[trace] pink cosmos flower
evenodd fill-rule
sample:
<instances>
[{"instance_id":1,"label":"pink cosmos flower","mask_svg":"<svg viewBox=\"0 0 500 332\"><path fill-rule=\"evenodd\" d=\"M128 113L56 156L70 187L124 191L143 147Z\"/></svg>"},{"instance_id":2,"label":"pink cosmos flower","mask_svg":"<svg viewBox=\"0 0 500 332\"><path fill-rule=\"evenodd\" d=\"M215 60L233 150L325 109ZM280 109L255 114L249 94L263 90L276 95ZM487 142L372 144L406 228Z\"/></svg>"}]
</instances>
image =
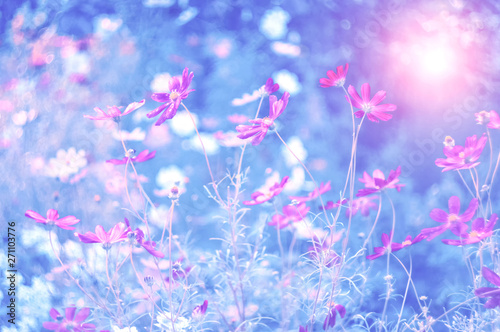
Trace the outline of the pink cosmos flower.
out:
<instances>
[{"instance_id":1,"label":"pink cosmos flower","mask_svg":"<svg viewBox=\"0 0 500 332\"><path fill-rule=\"evenodd\" d=\"M251 194L251 201L243 201L244 206L245 205L255 205L263 203L270 200L274 197L281 193L289 179L289 176L284 176L280 183L276 183L267 190L267 191L263 193L264 192L257 191Z\"/></svg>"},{"instance_id":2,"label":"pink cosmos flower","mask_svg":"<svg viewBox=\"0 0 500 332\"><path fill-rule=\"evenodd\" d=\"M274 82L272 78L268 78L265 85L260 89L261 93L265 95L270 95L279 90L279 84L275 83Z\"/></svg>"},{"instance_id":3,"label":"pink cosmos flower","mask_svg":"<svg viewBox=\"0 0 500 332\"><path fill-rule=\"evenodd\" d=\"M27 210L25 214L26 217L33 219L38 223L47 224L45 225L50 226L55 225L63 229L74 230L75 228L70 226L81 221L74 216L67 216L59 219L59 215L57 210L53 209L49 209L47 212L47 217L45 218L38 213L31 210Z\"/></svg>"},{"instance_id":4,"label":"pink cosmos flower","mask_svg":"<svg viewBox=\"0 0 500 332\"><path fill-rule=\"evenodd\" d=\"M461 240L443 239L442 242L449 245L459 246L471 244L480 242L482 240L489 237L493 234L493 229L497 221L497 214L492 214L486 226L483 218L476 218L472 223L471 233L460 234Z\"/></svg>"},{"instance_id":5,"label":"pink cosmos flower","mask_svg":"<svg viewBox=\"0 0 500 332\"><path fill-rule=\"evenodd\" d=\"M268 129L272 126L279 115L283 112L286 107L288 103L289 96L290 96L288 92L285 92L280 100L277 100L277 97L273 95L269 96L270 108L269 117L261 118L263 119L258 118L253 120L248 120L255 125L240 125L235 128L240 133L237 137L241 139L246 139L251 137L255 137L252 140L252 145L259 145L267 133Z\"/></svg>"},{"instance_id":6,"label":"pink cosmos flower","mask_svg":"<svg viewBox=\"0 0 500 332\"><path fill-rule=\"evenodd\" d=\"M392 230L388 235L385 233L383 233L381 238L383 246L384 247L375 247L374 250L375 253L371 255L367 255L366 258L370 260L373 260L382 256L388 253L394 252L402 249L402 245L391 241L392 234Z\"/></svg>"},{"instance_id":7,"label":"pink cosmos flower","mask_svg":"<svg viewBox=\"0 0 500 332\"><path fill-rule=\"evenodd\" d=\"M478 112L480 113L475 113L476 121L477 123L481 125L485 125L486 124L488 128L496 129L500 129L500 117L496 111L492 110L490 112L484 111Z\"/></svg>"},{"instance_id":8,"label":"pink cosmos flower","mask_svg":"<svg viewBox=\"0 0 500 332\"><path fill-rule=\"evenodd\" d=\"M325 319L323 326L323 330L327 331L326 330L330 327L333 328L336 322L336 317L337 311L343 319L346 313L346 310L344 306L339 304L335 304L337 305L332 305L330 310Z\"/></svg>"},{"instance_id":9,"label":"pink cosmos flower","mask_svg":"<svg viewBox=\"0 0 500 332\"><path fill-rule=\"evenodd\" d=\"M376 93L372 99L370 99L370 86L367 82L361 86L361 98L353 86L348 86L348 91L351 96L348 101L356 108L361 109L353 114L359 118L363 117L365 113L369 120L375 122L379 122L379 120L386 121L392 118L392 115L384 112L391 112L396 110L396 105L390 104L386 104L378 105L386 98L386 92L381 90Z\"/></svg>"},{"instance_id":10,"label":"pink cosmos flower","mask_svg":"<svg viewBox=\"0 0 500 332\"><path fill-rule=\"evenodd\" d=\"M147 114L147 118L152 118L163 112L155 124L157 127L168 119L171 119L175 116L181 101L187 98L190 92L194 91L194 89L189 89L194 73L192 72L188 74L188 68L185 68L182 75L181 81L176 77L171 78L169 82L169 87L170 93L155 93L150 97L155 101L163 103L162 105Z\"/></svg>"},{"instance_id":11,"label":"pink cosmos flower","mask_svg":"<svg viewBox=\"0 0 500 332\"><path fill-rule=\"evenodd\" d=\"M49 313L51 317L55 322L44 322L43 325L44 329L60 332L71 332L69 331L86 332L95 331L95 325L86 323L82 323L86 320L90 313L90 308L83 308L75 315L76 311L76 307L69 307L65 309L65 317L62 316L56 309L52 308Z\"/></svg>"},{"instance_id":12,"label":"pink cosmos flower","mask_svg":"<svg viewBox=\"0 0 500 332\"><path fill-rule=\"evenodd\" d=\"M345 80L348 70L349 66L347 63L345 66L345 71L343 67L344 66L338 66L337 69L337 73L336 73L332 70L328 70L327 73L328 78L322 78L319 80L320 84L320 87L326 88L335 86L336 87L341 87L345 84Z\"/></svg>"},{"instance_id":13,"label":"pink cosmos flower","mask_svg":"<svg viewBox=\"0 0 500 332\"><path fill-rule=\"evenodd\" d=\"M307 326L305 327L301 325L299 327L299 332L308 332L308 328Z\"/></svg>"},{"instance_id":14,"label":"pink cosmos flower","mask_svg":"<svg viewBox=\"0 0 500 332\"><path fill-rule=\"evenodd\" d=\"M126 226L122 221L111 228L109 232L105 232L101 225L97 225L95 229L95 233L90 232L84 233L86 234L75 233L75 237L76 235L82 243L101 243L103 248L106 250L110 249L113 244L123 241L127 239L127 235L131 230L130 226Z\"/></svg>"},{"instance_id":15,"label":"pink cosmos flower","mask_svg":"<svg viewBox=\"0 0 500 332\"><path fill-rule=\"evenodd\" d=\"M201 320L201 319L206 313L208 305L208 301L206 299L202 304L195 307L192 312L192 318L196 320Z\"/></svg>"},{"instance_id":16,"label":"pink cosmos flower","mask_svg":"<svg viewBox=\"0 0 500 332\"><path fill-rule=\"evenodd\" d=\"M322 182L319 187L319 188L315 189L306 196L291 196L288 198L301 202L305 202L310 201L319 197L320 195L325 193L331 190L331 182L329 181L325 184Z\"/></svg>"},{"instance_id":17,"label":"pink cosmos flower","mask_svg":"<svg viewBox=\"0 0 500 332\"><path fill-rule=\"evenodd\" d=\"M379 192L385 189L395 188L399 193L400 189L406 185L402 184L396 184L399 182L399 178L398 178L401 173L401 165L395 171L391 170L387 180L386 180L384 175L382 171L378 169L373 172L373 177L370 177L366 171L364 172L363 177L358 180L366 185L364 189L360 189L356 195L358 197L366 196L374 193Z\"/></svg>"},{"instance_id":18,"label":"pink cosmos flower","mask_svg":"<svg viewBox=\"0 0 500 332\"><path fill-rule=\"evenodd\" d=\"M488 309L493 309L500 306L500 288L494 287L481 287L474 291L475 295L482 298L491 297L483 306ZM491 283L495 285L500 287L500 276L493 271L483 265L482 270L482 274L485 279Z\"/></svg>"},{"instance_id":19,"label":"pink cosmos flower","mask_svg":"<svg viewBox=\"0 0 500 332\"><path fill-rule=\"evenodd\" d=\"M129 237L134 237L137 244L142 247L152 255L159 258L163 258L165 255L161 252L157 250L156 249L157 244L153 241L147 241L143 240L145 239L144 233L141 229L137 228L136 229L133 233L131 230L128 234Z\"/></svg>"},{"instance_id":20,"label":"pink cosmos flower","mask_svg":"<svg viewBox=\"0 0 500 332\"><path fill-rule=\"evenodd\" d=\"M424 238L425 240L425 236L421 234L420 234L413 238L413 240L411 235L409 235L407 236L404 241L400 244L402 249L406 247L410 246L423 240Z\"/></svg>"},{"instance_id":21,"label":"pink cosmos flower","mask_svg":"<svg viewBox=\"0 0 500 332\"><path fill-rule=\"evenodd\" d=\"M282 208L283 215L281 214L277 214L273 216L271 221L267 223L270 226L274 226L281 229L286 227L293 222L298 222L302 221L305 217L310 208L306 206L305 201L297 205L287 205Z\"/></svg>"},{"instance_id":22,"label":"pink cosmos flower","mask_svg":"<svg viewBox=\"0 0 500 332\"><path fill-rule=\"evenodd\" d=\"M433 209L430 213L430 217L434 220L443 224L443 225L435 227L423 229L420 233L426 237L428 242L448 229L458 236L465 233L468 227L465 223L472 219L479 205L479 201L475 198L471 200L467 209L462 215L459 215L460 209L460 199L456 196L452 196L449 200L448 204L449 206L449 213L447 213L441 209L437 208Z\"/></svg>"},{"instance_id":23,"label":"pink cosmos flower","mask_svg":"<svg viewBox=\"0 0 500 332\"><path fill-rule=\"evenodd\" d=\"M334 239L332 241L330 235L321 240L315 235L312 240L312 245L308 247L308 254L310 258L314 261L319 262L325 266L330 267L340 264L342 259L333 249L333 244L337 242L342 238L343 232L339 232L334 235Z\"/></svg>"},{"instance_id":24,"label":"pink cosmos flower","mask_svg":"<svg viewBox=\"0 0 500 332\"><path fill-rule=\"evenodd\" d=\"M134 102L128 105L123 113L120 110L121 106L117 107L118 106L107 106L107 113L96 106L94 109L98 114L98 116L84 115L84 117L92 120L104 120L111 119L115 121L115 122L119 122L121 117L124 116L141 107L145 104L145 100L141 100L140 102Z\"/></svg>"},{"instance_id":25,"label":"pink cosmos flower","mask_svg":"<svg viewBox=\"0 0 500 332\"><path fill-rule=\"evenodd\" d=\"M487 138L484 133L483 136L478 140L476 135L467 138L466 141L465 146L454 145L446 146L442 149L447 159L440 158L436 159L435 164L439 167L444 167L442 172L453 170L467 169L474 168L481 163L477 162L486 144Z\"/></svg>"},{"instance_id":26,"label":"pink cosmos flower","mask_svg":"<svg viewBox=\"0 0 500 332\"><path fill-rule=\"evenodd\" d=\"M343 200L338 200L338 201L334 203L333 201L327 201L326 205L324 207L325 210L328 210L337 208L344 205L348 202L348 199L341 199ZM320 205L319 209L323 208Z\"/></svg>"},{"instance_id":27,"label":"pink cosmos flower","mask_svg":"<svg viewBox=\"0 0 500 332\"><path fill-rule=\"evenodd\" d=\"M106 162L110 163L114 165L121 165L126 164L129 160L132 162L143 162L151 159L155 157L155 155L156 151L149 152L149 150L145 150L141 152L136 156L134 157L129 156L131 155L126 156L122 159L111 159L106 161Z\"/></svg>"},{"instance_id":28,"label":"pink cosmos flower","mask_svg":"<svg viewBox=\"0 0 500 332\"><path fill-rule=\"evenodd\" d=\"M346 211L346 217L352 216L356 215L358 211L360 211L362 216L366 217L370 214L370 209L375 210L377 209L377 204L372 201L378 199L378 197L376 196L364 196L353 200L349 205Z\"/></svg>"}]
</instances>

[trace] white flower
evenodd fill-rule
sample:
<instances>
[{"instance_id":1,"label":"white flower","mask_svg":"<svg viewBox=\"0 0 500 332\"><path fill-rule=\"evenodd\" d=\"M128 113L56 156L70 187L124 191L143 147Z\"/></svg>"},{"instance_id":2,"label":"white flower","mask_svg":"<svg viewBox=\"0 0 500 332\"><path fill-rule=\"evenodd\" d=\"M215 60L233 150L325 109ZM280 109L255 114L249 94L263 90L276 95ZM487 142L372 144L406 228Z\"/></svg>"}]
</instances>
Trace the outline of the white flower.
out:
<instances>
[{"instance_id":1,"label":"white flower","mask_svg":"<svg viewBox=\"0 0 500 332\"><path fill-rule=\"evenodd\" d=\"M56 154L56 158L51 158L49 161L46 172L47 176L52 177L58 177L63 182L67 182L71 174L72 175L78 173L79 170L87 165L87 161L84 150L79 150L77 153L76 148L72 147L66 151L62 149L58 150Z\"/></svg>"},{"instance_id":2,"label":"white flower","mask_svg":"<svg viewBox=\"0 0 500 332\"><path fill-rule=\"evenodd\" d=\"M116 326L112 326L113 330L113 332L138 332L137 328L135 327L126 327L122 329L120 329L120 328Z\"/></svg>"},{"instance_id":3,"label":"white flower","mask_svg":"<svg viewBox=\"0 0 500 332\"><path fill-rule=\"evenodd\" d=\"M156 326L162 329L162 332L168 332L172 331L172 327L171 318L172 314L168 312L160 313L157 317L157 322ZM179 332L183 332L187 331L190 326L190 320L187 319L183 317L178 317L174 324L175 331Z\"/></svg>"}]
</instances>

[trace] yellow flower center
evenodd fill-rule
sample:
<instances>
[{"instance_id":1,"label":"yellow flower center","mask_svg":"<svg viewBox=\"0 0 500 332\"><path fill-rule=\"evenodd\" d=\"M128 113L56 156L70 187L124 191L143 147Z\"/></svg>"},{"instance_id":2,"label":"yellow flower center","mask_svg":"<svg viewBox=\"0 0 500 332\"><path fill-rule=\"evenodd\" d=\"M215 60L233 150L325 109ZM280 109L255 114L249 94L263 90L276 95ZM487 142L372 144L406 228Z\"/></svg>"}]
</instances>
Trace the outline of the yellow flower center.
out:
<instances>
[{"instance_id":1,"label":"yellow flower center","mask_svg":"<svg viewBox=\"0 0 500 332\"><path fill-rule=\"evenodd\" d=\"M273 124L273 120L267 117L265 117L262 119L262 123L266 126L269 127Z\"/></svg>"},{"instance_id":2,"label":"yellow flower center","mask_svg":"<svg viewBox=\"0 0 500 332\"><path fill-rule=\"evenodd\" d=\"M175 92L171 92L170 94L170 98L171 100L175 100L179 97L179 93L174 91Z\"/></svg>"},{"instance_id":3,"label":"yellow flower center","mask_svg":"<svg viewBox=\"0 0 500 332\"><path fill-rule=\"evenodd\" d=\"M458 220L458 216L454 214L450 214L448 217L448 222L456 222Z\"/></svg>"},{"instance_id":4,"label":"yellow flower center","mask_svg":"<svg viewBox=\"0 0 500 332\"><path fill-rule=\"evenodd\" d=\"M480 234L476 231L471 231L469 235L469 237L473 238L474 236L474 238L479 236Z\"/></svg>"},{"instance_id":5,"label":"yellow flower center","mask_svg":"<svg viewBox=\"0 0 500 332\"><path fill-rule=\"evenodd\" d=\"M408 246L412 244L410 240L405 240L407 241L402 242L402 246L404 247Z\"/></svg>"}]
</instances>

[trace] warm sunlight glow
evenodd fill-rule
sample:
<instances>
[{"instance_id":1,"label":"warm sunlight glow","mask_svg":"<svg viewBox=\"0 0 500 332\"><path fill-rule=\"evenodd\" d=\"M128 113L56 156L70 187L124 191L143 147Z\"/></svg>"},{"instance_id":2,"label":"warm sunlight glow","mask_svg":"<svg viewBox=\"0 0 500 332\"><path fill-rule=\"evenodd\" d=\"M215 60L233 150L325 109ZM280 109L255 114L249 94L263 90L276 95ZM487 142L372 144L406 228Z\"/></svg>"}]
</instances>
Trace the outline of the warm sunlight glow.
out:
<instances>
[{"instance_id":1,"label":"warm sunlight glow","mask_svg":"<svg viewBox=\"0 0 500 332\"><path fill-rule=\"evenodd\" d=\"M455 64L456 60L454 54L450 49L443 46L429 46L425 48L419 57L417 54L418 68L425 77L440 78L444 78L455 71Z\"/></svg>"}]
</instances>

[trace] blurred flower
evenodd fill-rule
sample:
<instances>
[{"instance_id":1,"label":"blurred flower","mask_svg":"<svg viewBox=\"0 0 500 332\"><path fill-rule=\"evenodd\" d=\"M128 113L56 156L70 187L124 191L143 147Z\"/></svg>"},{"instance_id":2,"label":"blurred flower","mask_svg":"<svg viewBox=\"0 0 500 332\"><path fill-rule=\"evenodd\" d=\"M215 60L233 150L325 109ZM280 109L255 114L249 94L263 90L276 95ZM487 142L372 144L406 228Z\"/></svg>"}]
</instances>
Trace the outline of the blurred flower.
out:
<instances>
[{"instance_id":1,"label":"blurred flower","mask_svg":"<svg viewBox=\"0 0 500 332\"><path fill-rule=\"evenodd\" d=\"M52 308L49 313L51 317L55 322L44 322L43 327L48 330L56 331L60 332L79 331L95 331L95 325L86 323L82 323L86 320L90 313L90 308L83 308L75 315L76 311L76 307L69 307L65 309L65 317L62 316L56 309Z\"/></svg>"},{"instance_id":2,"label":"blurred flower","mask_svg":"<svg viewBox=\"0 0 500 332\"><path fill-rule=\"evenodd\" d=\"M476 135L466 138L465 147L457 145L451 146L446 145L443 149L446 159L440 158L436 159L435 164L439 167L444 167L442 172L453 170L467 169L474 168L481 163L477 162L486 144L487 138L485 134L478 140Z\"/></svg>"},{"instance_id":3,"label":"blurred flower","mask_svg":"<svg viewBox=\"0 0 500 332\"><path fill-rule=\"evenodd\" d=\"M303 220L306 216L310 208L306 206L305 201L297 205L287 205L282 208L283 215L279 214L274 215L271 221L267 223L270 226L274 226L280 229L284 228L292 222L299 222Z\"/></svg>"},{"instance_id":4,"label":"blurred flower","mask_svg":"<svg viewBox=\"0 0 500 332\"><path fill-rule=\"evenodd\" d=\"M453 138L450 136L446 136L444 141L443 143L445 147L453 147L455 146L455 142Z\"/></svg>"},{"instance_id":5,"label":"blurred flower","mask_svg":"<svg viewBox=\"0 0 500 332\"><path fill-rule=\"evenodd\" d=\"M460 209L460 200L457 196L453 196L448 200L449 209L449 213L447 213L441 209L437 208L433 209L430 213L430 217L434 220L444 224L436 227L422 229L421 234L425 235L428 241L443 233L448 229L454 233L454 234L459 236L464 233L468 227L465 223L472 219L478 207L479 203L478 199L475 198L471 200L467 209L462 215L459 215Z\"/></svg>"},{"instance_id":6,"label":"blurred flower","mask_svg":"<svg viewBox=\"0 0 500 332\"><path fill-rule=\"evenodd\" d=\"M459 240L443 239L442 242L446 244L451 245L458 246L471 244L479 242L484 239L491 236L493 233L493 229L497 221L497 214L492 214L486 226L483 218L476 218L472 223L471 233L460 234L461 239Z\"/></svg>"},{"instance_id":7,"label":"blurred flower","mask_svg":"<svg viewBox=\"0 0 500 332\"><path fill-rule=\"evenodd\" d=\"M500 306L500 288L494 287L482 287L475 290L474 293L477 296L482 298L491 297L483 306L488 309L493 309ZM495 285L500 287L500 276L493 271L483 265L482 269L482 273L483 277L491 283Z\"/></svg>"},{"instance_id":8,"label":"blurred flower","mask_svg":"<svg viewBox=\"0 0 500 332\"><path fill-rule=\"evenodd\" d=\"M135 231L129 231L127 235L133 242L133 243L138 245L142 247L146 250L152 255L159 258L163 258L165 255L161 252L157 250L156 249L157 244L153 241L144 241L144 233L141 229L137 228L136 229ZM130 225L129 224L128 219L125 218L125 222L129 229L130 229Z\"/></svg>"},{"instance_id":9,"label":"blurred flower","mask_svg":"<svg viewBox=\"0 0 500 332\"><path fill-rule=\"evenodd\" d=\"M413 240L411 235L408 235L405 239L401 244L401 249L402 249L409 246L419 242L426 238L425 237L423 234L420 234L413 238Z\"/></svg>"},{"instance_id":10,"label":"blurred flower","mask_svg":"<svg viewBox=\"0 0 500 332\"><path fill-rule=\"evenodd\" d=\"M76 174L79 170L87 165L87 161L86 154L84 150L79 150L77 153L76 148L72 147L66 151L62 149L59 149L56 154L56 158L51 158L48 163L46 171L46 175L50 177L59 178L63 182L68 182L70 175Z\"/></svg>"},{"instance_id":11,"label":"blurred flower","mask_svg":"<svg viewBox=\"0 0 500 332\"><path fill-rule=\"evenodd\" d=\"M333 238L329 235L320 240L317 236L313 236L312 241L313 245L308 247L308 253L310 258L314 261L319 263L327 267L331 267L340 264L341 258L332 248L334 243L338 242L342 237L344 231L339 231L341 232L334 233Z\"/></svg>"},{"instance_id":12,"label":"blurred flower","mask_svg":"<svg viewBox=\"0 0 500 332\"><path fill-rule=\"evenodd\" d=\"M261 95L265 96L266 95L270 95L279 90L279 84L275 83L274 82L272 78L268 78L265 85L261 87L259 91L260 91Z\"/></svg>"},{"instance_id":13,"label":"blurred flower","mask_svg":"<svg viewBox=\"0 0 500 332\"><path fill-rule=\"evenodd\" d=\"M328 78L322 78L319 80L320 84L320 87L326 88L335 86L336 87L341 87L345 84L345 80L348 70L349 66L347 63L345 66L345 71L343 67L344 66L338 66L337 69L337 73L336 73L332 70L328 70L327 73Z\"/></svg>"},{"instance_id":14,"label":"blurred flower","mask_svg":"<svg viewBox=\"0 0 500 332\"><path fill-rule=\"evenodd\" d=\"M244 206L245 205L254 205L261 204L272 199L274 197L281 193L289 178L288 176L284 176L280 183L277 183L277 182L273 185L267 190L263 192L259 191L257 191L251 194L251 201L243 201Z\"/></svg>"},{"instance_id":15,"label":"blurred flower","mask_svg":"<svg viewBox=\"0 0 500 332\"><path fill-rule=\"evenodd\" d=\"M126 164L129 160L132 162L144 162L151 159L155 157L155 155L156 151L149 152L149 150L145 150L141 152L135 157L131 157L129 153L127 151L127 155L122 159L112 159L105 161L107 162L116 165L121 165Z\"/></svg>"},{"instance_id":16,"label":"blurred flower","mask_svg":"<svg viewBox=\"0 0 500 332\"><path fill-rule=\"evenodd\" d=\"M295 200L301 202L305 202L310 201L319 197L320 195L325 193L331 190L331 182L329 181L325 184L322 182L319 187L315 189L306 196L292 196L288 197L292 200Z\"/></svg>"},{"instance_id":17,"label":"blurred flower","mask_svg":"<svg viewBox=\"0 0 500 332\"><path fill-rule=\"evenodd\" d=\"M194 75L193 71L188 74L188 68L185 68L182 75L181 81L176 77L171 78L169 82L169 87L170 93L155 93L150 97L155 101L165 103L147 114L147 118L152 118L163 112L155 124L157 127L168 119L172 119L176 114L182 100L187 98L190 92L194 91L194 89L188 89Z\"/></svg>"},{"instance_id":18,"label":"blurred flower","mask_svg":"<svg viewBox=\"0 0 500 332\"><path fill-rule=\"evenodd\" d=\"M363 117L365 113L369 120L375 122L379 122L379 120L386 121L392 118L392 115L384 112L391 112L396 110L396 105L390 104L386 104L378 105L386 98L386 92L382 90L377 92L370 101L370 86L367 82L361 86L361 93L362 97L360 97L354 87L350 85L348 88L348 91L351 96L348 100L352 105L360 110L355 112L354 115L359 118Z\"/></svg>"},{"instance_id":19,"label":"blurred flower","mask_svg":"<svg viewBox=\"0 0 500 332\"><path fill-rule=\"evenodd\" d=\"M358 211L361 211L361 215L365 217L369 216L370 209L376 210L377 208L377 204L371 201L379 198L376 197L378 196L363 196L353 200L352 201L348 206L347 210L346 211L346 217L349 217L349 215L353 215L352 216L356 215Z\"/></svg>"},{"instance_id":20,"label":"blurred flower","mask_svg":"<svg viewBox=\"0 0 500 332\"><path fill-rule=\"evenodd\" d=\"M206 313L206 311L208 306L208 302L206 299L202 304L195 307L192 312L192 318L196 320L201 320Z\"/></svg>"},{"instance_id":21,"label":"blurred flower","mask_svg":"<svg viewBox=\"0 0 500 332\"><path fill-rule=\"evenodd\" d=\"M33 219L38 223L47 224L45 225L50 226L55 225L63 229L72 230L76 229L70 226L75 224L81 221L74 216L67 216L59 219L59 215L57 210L53 209L49 209L47 212L47 218L42 217L40 214L31 210L27 210L25 214L26 217Z\"/></svg>"},{"instance_id":22,"label":"blurred flower","mask_svg":"<svg viewBox=\"0 0 500 332\"><path fill-rule=\"evenodd\" d=\"M330 327L332 327L333 328L336 322L336 316L337 312L340 314L341 318L344 318L346 311L345 307L339 304L335 304L337 305L332 305L330 310L326 317L323 325L323 329L326 330Z\"/></svg>"},{"instance_id":23,"label":"blurred flower","mask_svg":"<svg viewBox=\"0 0 500 332\"><path fill-rule=\"evenodd\" d=\"M97 107L93 108L98 114L98 116L83 115L84 117L92 120L104 120L111 119L116 122L119 122L121 117L124 116L141 107L146 103L144 99L139 102L134 102L128 105L123 113L120 110L121 106L117 107L118 106L107 106L107 113Z\"/></svg>"},{"instance_id":24,"label":"blurred flower","mask_svg":"<svg viewBox=\"0 0 500 332\"><path fill-rule=\"evenodd\" d=\"M496 111L492 110L490 112L484 111L478 112L480 113L475 113L476 120L477 124L483 125L487 125L488 128L496 129L500 129L500 117Z\"/></svg>"},{"instance_id":25,"label":"blurred flower","mask_svg":"<svg viewBox=\"0 0 500 332\"><path fill-rule=\"evenodd\" d=\"M255 125L240 125L235 128L240 133L237 138L244 139L249 138L253 136L252 143L254 145L259 145L267 133L268 129L272 126L277 118L284 110L288 104L289 94L288 92L285 92L280 100L277 100L277 97L273 95L269 96L270 106L270 112L269 116L262 119L258 118L253 120L248 120Z\"/></svg>"},{"instance_id":26,"label":"blurred flower","mask_svg":"<svg viewBox=\"0 0 500 332\"><path fill-rule=\"evenodd\" d=\"M127 239L127 234L131 231L130 227L125 225L125 223L121 222L111 228L109 232L105 232L101 225L97 225L95 229L95 234L91 232L86 232L85 234L75 233L75 237L76 235L82 243L101 243L103 248L103 249L107 250L111 248L112 244L117 243L123 241Z\"/></svg>"},{"instance_id":27,"label":"blurred flower","mask_svg":"<svg viewBox=\"0 0 500 332\"><path fill-rule=\"evenodd\" d=\"M169 312L165 311L160 313L156 316L157 324L154 325L166 332L169 331L185 332L190 330L191 325L191 321L181 316L176 316L176 314L172 314ZM172 330L172 319L171 321L172 316L176 318L173 324L174 326L174 330Z\"/></svg>"},{"instance_id":28,"label":"blurred flower","mask_svg":"<svg viewBox=\"0 0 500 332\"><path fill-rule=\"evenodd\" d=\"M301 324L299 327L299 332L308 332L308 327L306 326L307 327L303 327Z\"/></svg>"},{"instance_id":29,"label":"blurred flower","mask_svg":"<svg viewBox=\"0 0 500 332\"><path fill-rule=\"evenodd\" d=\"M399 182L399 178L398 178L401 173L401 165L395 171L391 170L387 180L386 180L384 175L382 171L378 169L373 172L373 178L369 176L367 172L365 171L362 178L358 180L366 185L364 189L360 189L356 195L358 197L366 196L374 193L379 192L385 189L395 188L398 192L402 189L400 188L406 186L403 184L396 184Z\"/></svg>"},{"instance_id":30,"label":"blurred flower","mask_svg":"<svg viewBox=\"0 0 500 332\"><path fill-rule=\"evenodd\" d=\"M340 198L338 201L334 203L333 201L327 201L326 205L324 207L325 210L328 210L337 208L344 205L348 202L348 199L344 199L340 200ZM320 209L322 209L321 205L319 208Z\"/></svg>"}]
</instances>

